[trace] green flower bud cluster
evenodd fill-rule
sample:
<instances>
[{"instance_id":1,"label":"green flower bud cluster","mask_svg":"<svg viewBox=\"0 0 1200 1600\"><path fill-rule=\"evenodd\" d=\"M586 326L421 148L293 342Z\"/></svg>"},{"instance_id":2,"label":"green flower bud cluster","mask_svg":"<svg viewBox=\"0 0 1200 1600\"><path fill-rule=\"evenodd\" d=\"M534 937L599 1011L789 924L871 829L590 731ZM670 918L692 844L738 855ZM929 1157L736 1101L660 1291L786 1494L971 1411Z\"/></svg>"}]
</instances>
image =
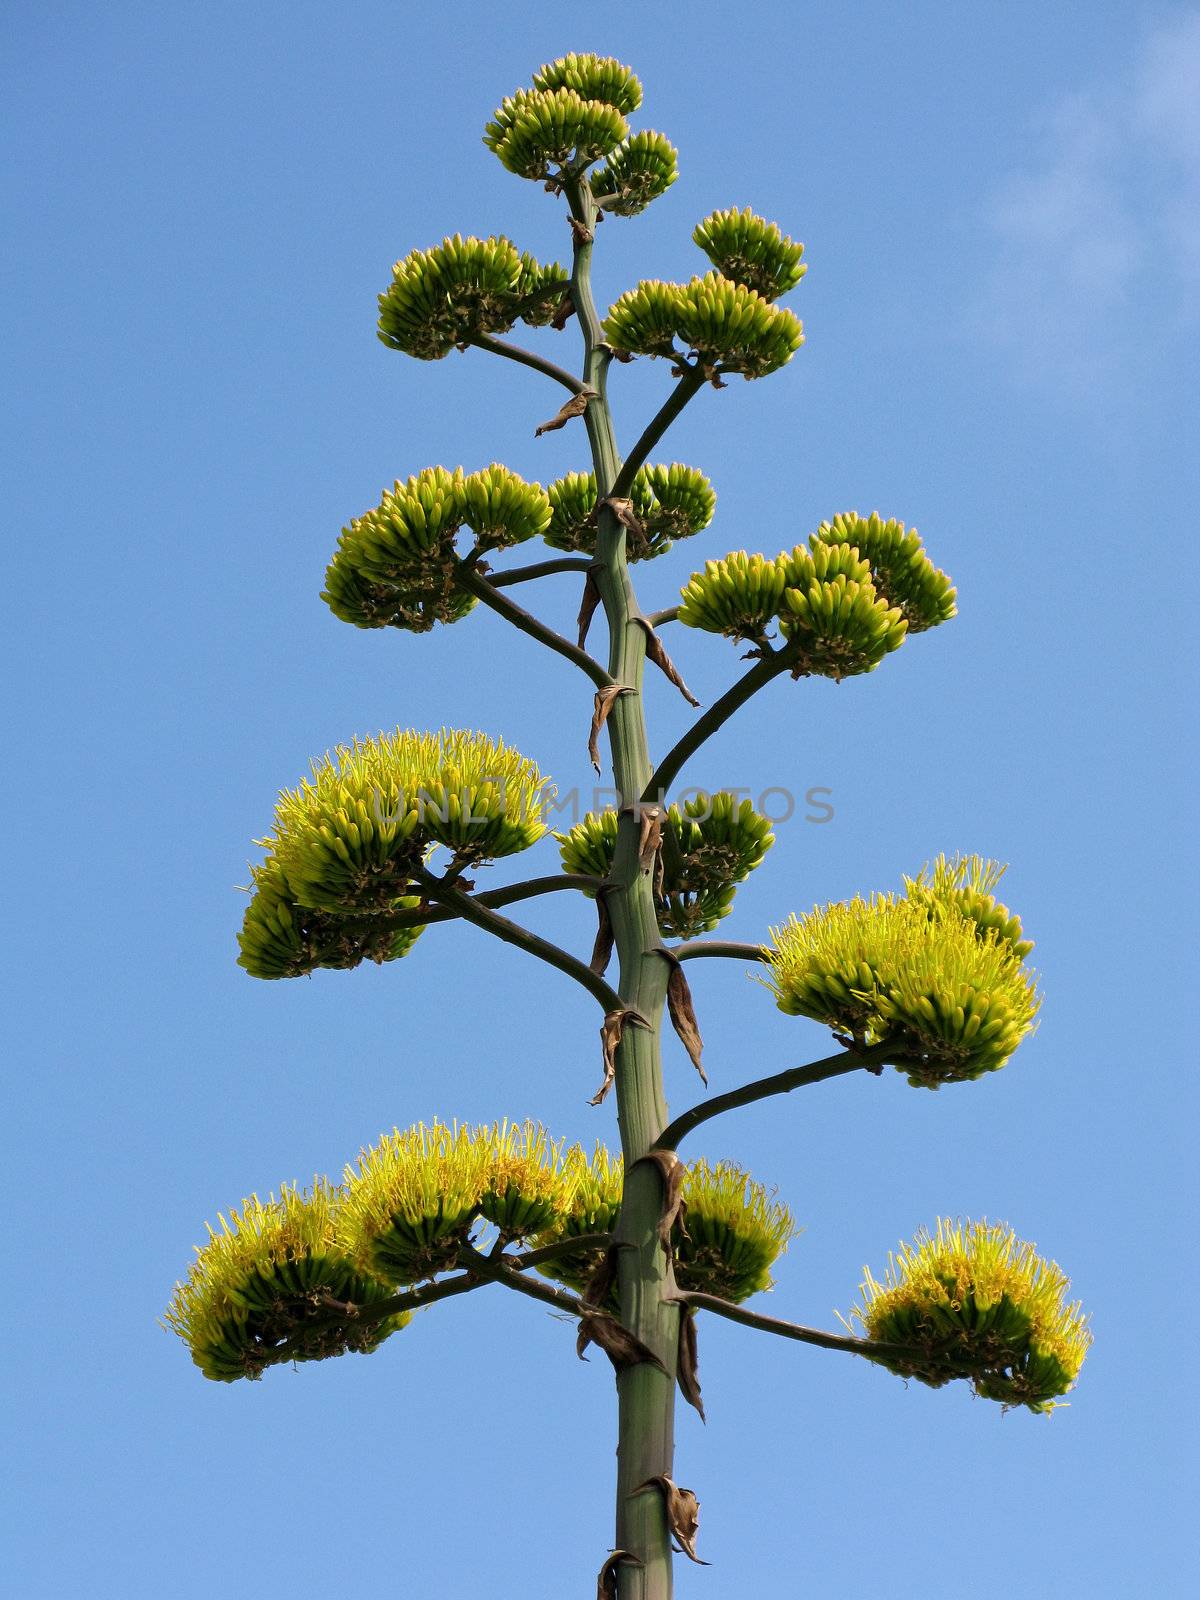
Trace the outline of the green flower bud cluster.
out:
<instances>
[{"instance_id":1,"label":"green flower bud cluster","mask_svg":"<svg viewBox=\"0 0 1200 1600\"><path fill-rule=\"evenodd\" d=\"M381 963L405 957L423 930L418 926L402 926L387 912L358 917L315 910L298 904L277 861L272 858L252 869L252 896L238 940L240 951L238 962L252 977L266 980L304 976L320 968L344 970L358 966L364 959ZM420 903L416 896L406 896L397 900L394 910L413 909Z\"/></svg>"},{"instance_id":2,"label":"green flower bud cluster","mask_svg":"<svg viewBox=\"0 0 1200 1600\"><path fill-rule=\"evenodd\" d=\"M621 216L632 216L640 213L674 183L678 176L677 150L662 133L646 130L634 134L620 144L609 156L605 165L591 173L590 184L593 195L602 200L604 212Z\"/></svg>"},{"instance_id":3,"label":"green flower bud cluster","mask_svg":"<svg viewBox=\"0 0 1200 1600\"><path fill-rule=\"evenodd\" d=\"M739 1302L771 1286L770 1268L797 1231L790 1210L733 1163L699 1160L686 1171L682 1191L687 1210L672 1232L676 1282L681 1289L711 1293ZM554 1225L538 1235L535 1244L544 1245L588 1234L612 1232L619 1213L623 1183L623 1161L598 1143L590 1159L579 1146L568 1152L565 1169L570 1192L566 1208ZM582 1293L604 1256L604 1248L592 1246L550 1261L538 1270ZM617 1309L615 1285L609 1307Z\"/></svg>"},{"instance_id":4,"label":"green flower bud cluster","mask_svg":"<svg viewBox=\"0 0 1200 1600\"><path fill-rule=\"evenodd\" d=\"M669 466L660 464L639 468L631 487L630 498L642 532L630 531L627 540L627 558L632 562L655 558L667 552L675 540L690 537L707 527L714 513L717 498L708 479L696 469L675 462ZM550 521L542 537L554 548L593 554L596 547L597 484L594 473L569 473L549 486Z\"/></svg>"},{"instance_id":5,"label":"green flower bud cluster","mask_svg":"<svg viewBox=\"0 0 1200 1600\"><path fill-rule=\"evenodd\" d=\"M663 818L664 843L661 882L656 885L656 911L661 932L668 937L690 937L713 930L732 909L736 886L760 864L774 840L769 819L755 811L751 803L725 791L714 794L698 793L683 803L670 805ZM611 872L618 830L617 812L590 813L568 832L553 835L559 841L563 871L607 878Z\"/></svg>"},{"instance_id":6,"label":"green flower bud cluster","mask_svg":"<svg viewBox=\"0 0 1200 1600\"><path fill-rule=\"evenodd\" d=\"M770 1268L798 1231L791 1211L733 1163L724 1161L710 1165L702 1159L690 1165L681 1190L687 1207L686 1216L674 1242L676 1283L681 1290L712 1293L738 1304L773 1285Z\"/></svg>"},{"instance_id":7,"label":"green flower bud cluster","mask_svg":"<svg viewBox=\"0 0 1200 1600\"><path fill-rule=\"evenodd\" d=\"M500 464L495 464L465 477L461 469L427 468L383 494L379 506L344 527L327 573L322 597L339 619L361 628L393 626L419 633L429 631L436 622L451 623L463 618L476 604L475 597L457 585L461 566L454 539L464 525L475 534L477 551L513 546L547 531L551 520L551 503L540 484L530 483Z\"/></svg>"},{"instance_id":8,"label":"green flower bud cluster","mask_svg":"<svg viewBox=\"0 0 1200 1600\"><path fill-rule=\"evenodd\" d=\"M534 1236L561 1215L568 1197L561 1142L551 1142L543 1128L533 1123L471 1128L435 1123L389 1134L361 1154L356 1168L347 1167L340 1216L340 1237L360 1269L396 1286L418 1283L454 1267L477 1219L489 1220L509 1240Z\"/></svg>"},{"instance_id":9,"label":"green flower bud cluster","mask_svg":"<svg viewBox=\"0 0 1200 1600\"><path fill-rule=\"evenodd\" d=\"M531 180L547 180L556 168L580 172L594 161L611 153L629 134L628 122L616 107L598 99L587 99L566 86L550 90L522 90L504 99L485 129L483 141L509 171Z\"/></svg>"},{"instance_id":10,"label":"green flower bud cluster","mask_svg":"<svg viewBox=\"0 0 1200 1600\"><path fill-rule=\"evenodd\" d=\"M264 1205L253 1195L220 1221L220 1232L212 1229L184 1281L177 1284L163 1323L187 1342L194 1361L206 1377L220 1381L259 1377L274 1362L322 1359L348 1351L368 1353L410 1320L411 1313L399 1313L364 1329L358 1322L357 1311L380 1303L390 1295L389 1287L355 1267L339 1237L338 1192L319 1181L309 1193L284 1185L277 1200L271 1196Z\"/></svg>"},{"instance_id":11,"label":"green flower bud cluster","mask_svg":"<svg viewBox=\"0 0 1200 1600\"><path fill-rule=\"evenodd\" d=\"M1035 975L1022 964L1029 945L1010 936L1012 916L971 883L996 883L1001 869L974 857L917 875L904 896L884 894L826 905L773 930L768 985L782 1011L824 1022L864 1044L890 1044L896 1053L888 1059L916 1085L935 1089L944 1083L969 1080L1002 1067L1034 1026L1040 1004Z\"/></svg>"},{"instance_id":12,"label":"green flower bud cluster","mask_svg":"<svg viewBox=\"0 0 1200 1600\"><path fill-rule=\"evenodd\" d=\"M640 107L643 96L642 85L631 69L612 57L601 57L590 53L582 54L570 53L565 56L543 66L532 77L532 88L537 91L550 92L564 88L572 90L586 100L599 101L612 106L627 115Z\"/></svg>"},{"instance_id":13,"label":"green flower bud cluster","mask_svg":"<svg viewBox=\"0 0 1200 1600\"><path fill-rule=\"evenodd\" d=\"M543 814L549 784L533 762L483 733L444 729L437 733L401 731L355 741L312 765L312 778L279 796L274 834L261 842L270 854L261 872L269 875L271 893L281 881L295 906L353 921L348 938L356 937L353 919L395 912L412 892L412 878L433 845L441 844L463 861L482 862L528 848L546 832ZM267 910L255 896L246 923L256 925ZM325 938L335 936L321 924Z\"/></svg>"},{"instance_id":14,"label":"green flower bud cluster","mask_svg":"<svg viewBox=\"0 0 1200 1600\"><path fill-rule=\"evenodd\" d=\"M808 269L801 259L804 247L783 234L777 225L757 216L748 207L740 211L733 209L715 211L697 225L692 237L694 242L706 255L721 275L756 292L766 300L773 301L796 286Z\"/></svg>"},{"instance_id":15,"label":"green flower bud cluster","mask_svg":"<svg viewBox=\"0 0 1200 1600\"><path fill-rule=\"evenodd\" d=\"M792 313L776 306L753 290L713 272L681 285L647 279L617 299L604 322L604 339L620 352L679 358L686 351L694 351L704 369L715 376L722 372L740 372L747 380L769 374L786 364L803 342L802 325Z\"/></svg>"},{"instance_id":16,"label":"green flower bud cluster","mask_svg":"<svg viewBox=\"0 0 1200 1600\"><path fill-rule=\"evenodd\" d=\"M502 236L483 239L455 235L430 250L415 250L394 265L392 284L379 298L378 336L385 345L421 360L440 360L454 347L464 345L477 335L507 332L519 318L530 326L543 326L552 319L569 283L568 273L559 263L541 264Z\"/></svg>"},{"instance_id":17,"label":"green flower bud cluster","mask_svg":"<svg viewBox=\"0 0 1200 1600\"><path fill-rule=\"evenodd\" d=\"M952 618L956 613L956 592L948 576L931 564L915 529L906 530L903 524L893 520L883 521L876 512L865 518L854 512L834 516L831 522L822 523L810 541L815 552L817 544L854 546L869 563L875 588L903 615L910 633L923 631Z\"/></svg>"},{"instance_id":18,"label":"green flower bud cluster","mask_svg":"<svg viewBox=\"0 0 1200 1600\"><path fill-rule=\"evenodd\" d=\"M1038 1256L1033 1245L1019 1240L1008 1226L939 1219L934 1236L923 1230L912 1244L902 1243L881 1284L865 1268L860 1303L850 1314L872 1340L908 1346L912 1354L872 1358L892 1372L937 1387L955 1378L966 1379L978 1395L1009 1407L1024 1406L1035 1412L1048 1412L1073 1387L1093 1339L1078 1301L1068 1302L1069 1281L1056 1264Z\"/></svg>"},{"instance_id":19,"label":"green flower bud cluster","mask_svg":"<svg viewBox=\"0 0 1200 1600\"><path fill-rule=\"evenodd\" d=\"M998 938L1008 943L1020 961L1033 951L1034 942L1024 938L1020 918L997 900L993 892L1007 868L977 855L948 858L941 853L934 862L923 867L915 878L904 877L907 899L930 906L930 916L936 916L938 908L949 905L984 930L995 930Z\"/></svg>"},{"instance_id":20,"label":"green flower bud cluster","mask_svg":"<svg viewBox=\"0 0 1200 1600\"><path fill-rule=\"evenodd\" d=\"M823 524L807 543L772 559L740 551L707 563L703 572L693 574L681 592L680 621L690 626L762 646L776 622L787 642L795 676L818 675L839 679L873 670L886 654L898 648L910 632L922 631L954 615L954 591L947 576L933 567L914 530L906 532L901 524L849 514ZM851 541L851 534L861 534L866 549Z\"/></svg>"}]
</instances>

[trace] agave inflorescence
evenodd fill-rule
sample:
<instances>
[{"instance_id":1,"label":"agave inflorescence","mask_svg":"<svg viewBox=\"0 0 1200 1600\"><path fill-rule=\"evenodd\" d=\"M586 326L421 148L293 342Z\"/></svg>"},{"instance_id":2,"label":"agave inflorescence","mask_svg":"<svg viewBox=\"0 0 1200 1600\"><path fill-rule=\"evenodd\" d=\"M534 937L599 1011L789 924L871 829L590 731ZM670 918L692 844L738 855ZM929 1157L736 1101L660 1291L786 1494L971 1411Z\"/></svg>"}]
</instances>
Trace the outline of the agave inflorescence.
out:
<instances>
[{"instance_id":1,"label":"agave inflorescence","mask_svg":"<svg viewBox=\"0 0 1200 1600\"><path fill-rule=\"evenodd\" d=\"M339 1236L348 1254L366 1270L393 1284L413 1284L454 1267L478 1217L493 1223L507 1240L526 1237L548 1227L560 1215L569 1192L562 1165L561 1143L552 1143L541 1126L531 1123L472 1128L432 1123L389 1134L360 1156L357 1168L347 1167L345 1196L339 1212Z\"/></svg>"},{"instance_id":2,"label":"agave inflorescence","mask_svg":"<svg viewBox=\"0 0 1200 1600\"><path fill-rule=\"evenodd\" d=\"M681 1187L687 1210L672 1230L676 1282L681 1289L707 1292L739 1302L771 1286L770 1267L797 1231L790 1210L734 1163L697 1161L687 1170ZM598 1142L590 1158L579 1145L568 1151L563 1170L568 1184L568 1200L557 1222L538 1236L537 1244L557 1243L586 1235L611 1233L618 1220L623 1186L623 1161ZM556 1257L538 1270L583 1293L604 1259L606 1246L596 1243ZM609 1305L616 1307L615 1285Z\"/></svg>"},{"instance_id":3,"label":"agave inflorescence","mask_svg":"<svg viewBox=\"0 0 1200 1600\"><path fill-rule=\"evenodd\" d=\"M583 168L614 151L629 134L628 123L617 107L603 100L586 98L566 86L545 90L522 90L504 99L485 129L484 142L510 172L535 181L549 179L554 169Z\"/></svg>"},{"instance_id":4,"label":"agave inflorescence","mask_svg":"<svg viewBox=\"0 0 1200 1600\"><path fill-rule=\"evenodd\" d=\"M285 873L277 860L271 857L252 869L253 893L238 938L240 953L238 962L251 976L265 980L303 976L321 968L341 970L357 967L364 959L382 963L406 956L423 929L400 921L386 911L362 916L336 914L300 905L290 890ZM408 911L419 904L417 896L404 896L395 902L394 911Z\"/></svg>"},{"instance_id":5,"label":"agave inflorescence","mask_svg":"<svg viewBox=\"0 0 1200 1600\"><path fill-rule=\"evenodd\" d=\"M1056 1264L1039 1257L1034 1246L1019 1240L1008 1226L939 1219L935 1235L924 1231L891 1258L882 1284L865 1268L861 1303L850 1313L871 1339L908 1348L898 1354L873 1357L889 1370L936 1387L956 1378L966 1379L981 1397L1046 1413L1072 1388L1092 1340L1078 1302L1068 1302L1069 1281Z\"/></svg>"},{"instance_id":6,"label":"agave inflorescence","mask_svg":"<svg viewBox=\"0 0 1200 1600\"><path fill-rule=\"evenodd\" d=\"M732 909L736 888L762 860L774 841L769 818L755 811L751 803L724 791L711 795L699 791L680 806L674 803L663 812L662 827L668 842L664 849L661 879L656 886L656 908L660 930L666 936L687 937L712 930ZM590 813L566 833L558 833L563 871L607 878L611 872L618 831L617 813L613 811Z\"/></svg>"},{"instance_id":7,"label":"agave inflorescence","mask_svg":"<svg viewBox=\"0 0 1200 1600\"><path fill-rule=\"evenodd\" d=\"M792 1212L734 1163L697 1161L689 1167L682 1186L686 1217L674 1240L676 1282L681 1289L712 1293L737 1304L772 1286L770 1268L797 1232Z\"/></svg>"},{"instance_id":8,"label":"agave inflorescence","mask_svg":"<svg viewBox=\"0 0 1200 1600\"><path fill-rule=\"evenodd\" d=\"M483 733L444 729L434 734L403 731L357 740L312 765L312 777L279 798L274 833L263 842L282 871L290 893L301 906L337 914L367 914L397 910L431 845L442 844L461 861L483 862L526 849L546 833L543 814L549 784L531 760Z\"/></svg>"},{"instance_id":9,"label":"agave inflorescence","mask_svg":"<svg viewBox=\"0 0 1200 1600\"><path fill-rule=\"evenodd\" d=\"M1023 965L1030 946L1020 939L1020 923L988 893L1004 870L975 856L940 862L909 881L905 896L886 894L827 905L772 931L768 982L782 1011L823 1021L861 1043L894 1046L893 1064L907 1073L911 1084L928 1087L975 1078L1002 1067L1033 1027L1040 1004L1035 975Z\"/></svg>"},{"instance_id":10,"label":"agave inflorescence","mask_svg":"<svg viewBox=\"0 0 1200 1600\"><path fill-rule=\"evenodd\" d=\"M475 534L475 554L515 545L545 532L551 521L551 503L540 484L529 483L506 467L497 463L465 477L461 469L427 468L383 494L379 506L344 527L321 596L340 619L363 628L392 626L425 633L436 623L458 621L475 606L475 597L458 584L464 566L456 547L456 534L465 526Z\"/></svg>"},{"instance_id":11,"label":"agave inflorescence","mask_svg":"<svg viewBox=\"0 0 1200 1600\"><path fill-rule=\"evenodd\" d=\"M677 151L664 135L655 131L646 130L634 134L620 144L609 156L604 166L594 171L590 179L592 191L606 212L622 216L636 216L671 186L678 176Z\"/></svg>"},{"instance_id":12,"label":"agave inflorescence","mask_svg":"<svg viewBox=\"0 0 1200 1600\"><path fill-rule=\"evenodd\" d=\"M392 283L379 297L378 336L386 346L422 360L436 360L477 336L507 332L519 319L537 327L550 320L567 287L568 275L559 263L541 264L501 236L484 239L454 235L429 250L416 249L394 265Z\"/></svg>"},{"instance_id":13,"label":"agave inflorescence","mask_svg":"<svg viewBox=\"0 0 1200 1600\"><path fill-rule=\"evenodd\" d=\"M767 300L772 301L796 286L807 270L801 259L804 246L783 234L776 224L758 216L747 207L742 210L719 210L709 215L694 229L693 240L704 252L721 275L754 291Z\"/></svg>"},{"instance_id":14,"label":"agave inflorescence","mask_svg":"<svg viewBox=\"0 0 1200 1600\"><path fill-rule=\"evenodd\" d=\"M222 1381L257 1377L274 1362L320 1359L347 1351L370 1352L411 1318L403 1312L363 1328L355 1313L384 1301L391 1291L376 1278L357 1269L338 1239L338 1194L320 1181L308 1193L286 1185L264 1204L253 1195L219 1221L183 1282L179 1283L165 1317L165 1324L184 1339L205 1376Z\"/></svg>"},{"instance_id":15,"label":"agave inflorescence","mask_svg":"<svg viewBox=\"0 0 1200 1600\"><path fill-rule=\"evenodd\" d=\"M646 279L614 302L604 323L605 339L617 350L633 354L681 358L686 351L694 351L704 371L716 377L720 372L739 372L748 379L767 375L787 363L803 343L803 328L796 317L745 286L711 272L681 285Z\"/></svg>"},{"instance_id":16,"label":"agave inflorescence","mask_svg":"<svg viewBox=\"0 0 1200 1600\"><path fill-rule=\"evenodd\" d=\"M954 615L954 591L947 576L932 565L914 530L905 531L902 524L850 513L823 524L807 543L773 558L740 551L706 564L704 570L693 574L682 590L679 620L686 625L764 647L777 624L784 638L794 676L818 675L838 679L874 670L884 656L900 646L909 633L932 627Z\"/></svg>"},{"instance_id":17,"label":"agave inflorescence","mask_svg":"<svg viewBox=\"0 0 1200 1600\"><path fill-rule=\"evenodd\" d=\"M697 469L678 463L643 466L635 475L629 494L637 526L629 529L626 542L627 558L634 562L654 558L667 552L675 540L691 537L710 525L717 498L708 479ZM597 534L597 483L594 473L570 473L550 484L547 492L552 513L543 535L546 542L555 548L595 553Z\"/></svg>"}]
</instances>

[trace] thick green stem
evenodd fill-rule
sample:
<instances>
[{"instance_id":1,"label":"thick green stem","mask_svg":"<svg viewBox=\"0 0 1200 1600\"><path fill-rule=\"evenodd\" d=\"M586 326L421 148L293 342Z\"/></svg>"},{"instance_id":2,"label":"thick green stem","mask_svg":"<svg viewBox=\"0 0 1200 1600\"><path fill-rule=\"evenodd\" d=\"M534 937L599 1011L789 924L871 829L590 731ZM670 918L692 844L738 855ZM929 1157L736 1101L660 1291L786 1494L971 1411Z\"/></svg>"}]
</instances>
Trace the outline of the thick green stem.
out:
<instances>
[{"instance_id":1,"label":"thick green stem","mask_svg":"<svg viewBox=\"0 0 1200 1600\"><path fill-rule=\"evenodd\" d=\"M616 698L608 720L615 784L622 801L608 904L619 962L619 990L622 1006L637 1012L645 1025L626 1025L616 1057L616 1097L626 1180L617 1234L621 1319L663 1364L637 1363L618 1372L619 1429L615 1547L628 1551L640 1564L622 1563L617 1572L619 1600L671 1600L672 1553L663 1495L634 1492L651 1477L673 1474L675 1378L680 1313L670 1264L656 1235L663 1202L662 1182L656 1165L642 1161L667 1123L661 1060L661 1025L670 963L657 956L662 944L653 900L652 869L639 864L640 821L635 804L651 778L642 688L646 638L626 562L624 527L603 503L598 521L596 577L610 630L609 675L631 691ZM577 225L570 292L585 344L584 382L596 392L585 414L601 504L611 494L621 469L606 391L608 359L590 286L591 238L598 217L585 183L575 180L564 190Z\"/></svg>"}]
</instances>

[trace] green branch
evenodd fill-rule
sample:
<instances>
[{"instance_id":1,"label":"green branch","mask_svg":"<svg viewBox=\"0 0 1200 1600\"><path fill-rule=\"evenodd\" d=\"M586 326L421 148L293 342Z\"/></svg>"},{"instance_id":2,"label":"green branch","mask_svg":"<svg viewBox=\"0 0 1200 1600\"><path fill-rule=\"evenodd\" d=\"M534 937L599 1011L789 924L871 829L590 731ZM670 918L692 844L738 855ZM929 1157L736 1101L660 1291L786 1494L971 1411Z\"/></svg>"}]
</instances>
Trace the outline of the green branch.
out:
<instances>
[{"instance_id":1,"label":"green branch","mask_svg":"<svg viewBox=\"0 0 1200 1600\"><path fill-rule=\"evenodd\" d=\"M708 957L715 957L762 962L769 960L769 953L765 946L735 941L697 939L672 947L671 954L679 961Z\"/></svg>"},{"instance_id":2,"label":"green branch","mask_svg":"<svg viewBox=\"0 0 1200 1600\"><path fill-rule=\"evenodd\" d=\"M703 1123L727 1111L750 1104L765 1098L862 1069L878 1071L895 1052L895 1045L883 1044L859 1049L845 1049L837 1054L799 1068L790 1069L726 1092L694 1107L673 1120L655 1142L658 1148L675 1150L683 1139Z\"/></svg>"},{"instance_id":3,"label":"green branch","mask_svg":"<svg viewBox=\"0 0 1200 1600\"><path fill-rule=\"evenodd\" d=\"M617 476L611 492L616 499L629 497L635 474L648 458L650 453L671 424L706 381L705 372L698 366L689 366L684 368L670 395L638 439Z\"/></svg>"},{"instance_id":4,"label":"green branch","mask_svg":"<svg viewBox=\"0 0 1200 1600\"><path fill-rule=\"evenodd\" d=\"M538 1300L572 1316L579 1317L586 1314L586 1307L576 1295L535 1278L525 1278L520 1270L514 1270L503 1256L493 1258L483 1255L467 1246L460 1253L460 1260L465 1260L471 1274L477 1274L486 1280L499 1283L527 1297Z\"/></svg>"},{"instance_id":5,"label":"green branch","mask_svg":"<svg viewBox=\"0 0 1200 1600\"><path fill-rule=\"evenodd\" d=\"M499 592L490 579L468 564L463 564L456 576L457 583L518 629L579 667L599 689L607 687L615 681L592 656L543 623L523 608Z\"/></svg>"},{"instance_id":6,"label":"green branch","mask_svg":"<svg viewBox=\"0 0 1200 1600\"><path fill-rule=\"evenodd\" d=\"M578 378L567 370L533 352L486 334L478 333L469 340L470 344L523 365L539 372L565 387L576 395L582 393L587 386Z\"/></svg>"},{"instance_id":7,"label":"green branch","mask_svg":"<svg viewBox=\"0 0 1200 1600\"><path fill-rule=\"evenodd\" d=\"M585 556L552 559L500 572L489 572L486 579L495 590L558 573L587 573L593 565L593 558Z\"/></svg>"},{"instance_id":8,"label":"green branch","mask_svg":"<svg viewBox=\"0 0 1200 1600\"><path fill-rule=\"evenodd\" d=\"M477 903L489 909L495 909L546 894L572 889L594 894L604 880L585 874L570 874L560 872L479 893L474 897ZM422 927L458 919L459 913L446 906L397 910L389 914L389 925L397 928L410 927Z\"/></svg>"},{"instance_id":9,"label":"green branch","mask_svg":"<svg viewBox=\"0 0 1200 1600\"><path fill-rule=\"evenodd\" d=\"M685 1291L676 1295L679 1300L695 1309L707 1310L736 1323L821 1348L842 1351L871 1359L921 1354L912 1347L834 1334L746 1310L742 1307L717 1296L697 1291Z\"/></svg>"},{"instance_id":10,"label":"green branch","mask_svg":"<svg viewBox=\"0 0 1200 1600\"><path fill-rule=\"evenodd\" d=\"M676 604L650 614L646 620L651 627L656 630L662 626L678 619L680 606Z\"/></svg>"},{"instance_id":11,"label":"green branch","mask_svg":"<svg viewBox=\"0 0 1200 1600\"><path fill-rule=\"evenodd\" d=\"M762 656L748 672L705 711L665 757L653 774L641 798L645 804L662 804L669 789L687 761L735 712L759 690L788 668L790 662L785 652L772 650Z\"/></svg>"},{"instance_id":12,"label":"green branch","mask_svg":"<svg viewBox=\"0 0 1200 1600\"><path fill-rule=\"evenodd\" d=\"M453 909L462 919L523 950L571 977L595 997L607 1013L626 1009L618 994L583 962L553 943L500 915L469 894L422 868L415 875L415 880L431 900Z\"/></svg>"}]
</instances>

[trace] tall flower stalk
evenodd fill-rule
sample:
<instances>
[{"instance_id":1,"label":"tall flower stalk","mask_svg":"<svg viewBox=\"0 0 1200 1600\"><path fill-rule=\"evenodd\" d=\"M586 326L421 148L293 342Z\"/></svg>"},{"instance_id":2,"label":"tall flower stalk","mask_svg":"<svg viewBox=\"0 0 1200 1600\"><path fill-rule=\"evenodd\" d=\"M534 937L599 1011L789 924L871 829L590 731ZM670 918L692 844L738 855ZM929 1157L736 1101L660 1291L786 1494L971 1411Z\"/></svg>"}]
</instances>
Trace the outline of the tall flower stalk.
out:
<instances>
[{"instance_id":1,"label":"tall flower stalk","mask_svg":"<svg viewBox=\"0 0 1200 1600\"><path fill-rule=\"evenodd\" d=\"M672 603L645 613L630 572L711 526L716 495L701 471L649 459L687 404L733 375L757 381L783 369L804 342L800 321L777 302L804 278L803 246L747 209L714 211L692 234L709 267L683 284L644 279L601 314L592 287L592 259L604 218L636 217L677 179L677 152L663 133L629 130L643 93L632 71L616 60L575 54L549 64L497 108L483 139L508 171L541 185L566 206L571 264L542 263L505 238L454 237L404 255L380 299L379 338L419 361L481 351L547 379L562 404L535 431L585 434L591 465L543 488L496 462L474 471L424 466L346 524L327 572L323 600L348 625L423 633L486 607L586 677L578 712L598 771L605 737L618 804L558 836L563 871L493 887L477 881L497 863L543 841L553 786L531 759L476 730L403 731L345 742L281 796L252 882L239 959L250 976L271 980L404 959L422 933L452 919L511 944L580 985L598 1005L598 1107L615 1101L620 1150L565 1148L536 1123L396 1129L362 1152L337 1183L228 1207L175 1294L166 1319L210 1379L255 1378L282 1363L390 1348L417 1309L498 1285L576 1320L578 1351L601 1350L615 1369L618 1444L614 1528L596 1578L600 1600L670 1600L675 1552L699 1562L699 1500L676 1480L674 1433L676 1394L704 1414L697 1367L699 1311L818 1348L851 1353L934 1386L962 1377L982 1396L1044 1413L1073 1386L1091 1337L1061 1271L1001 1224L936 1222L877 1279L868 1270L843 1334L747 1310L795 1231L788 1208L730 1162L686 1164L677 1149L704 1121L854 1071L900 1070L915 1087L937 1089L998 1071L1033 1029L1041 1001L1020 920L994 897L1003 868L980 857L939 858L891 891L812 909L753 941L708 939L772 844L769 821L727 793L673 803L671 789L689 761L758 690L779 677L857 678L955 614L955 591L912 529L874 514L837 513L791 550L709 556ZM671 1119L663 1086L662 1043L666 1018L703 1078L703 1038L686 971L699 956L758 964L780 1010L829 1025L836 1053L714 1094ZM659 637L667 623L728 639L753 662L709 708L700 710ZM608 391L614 369L637 357L666 361L671 381L660 406L621 454ZM557 945L507 911L563 890L579 896L595 931L590 956ZM651 756L644 696L648 663L698 709L674 748ZM510 591L567 575L583 586L577 639L558 634ZM577 368L506 337L516 325L579 331ZM540 539L560 555L505 566L509 551ZM607 654L587 648L602 612Z\"/></svg>"}]
</instances>

